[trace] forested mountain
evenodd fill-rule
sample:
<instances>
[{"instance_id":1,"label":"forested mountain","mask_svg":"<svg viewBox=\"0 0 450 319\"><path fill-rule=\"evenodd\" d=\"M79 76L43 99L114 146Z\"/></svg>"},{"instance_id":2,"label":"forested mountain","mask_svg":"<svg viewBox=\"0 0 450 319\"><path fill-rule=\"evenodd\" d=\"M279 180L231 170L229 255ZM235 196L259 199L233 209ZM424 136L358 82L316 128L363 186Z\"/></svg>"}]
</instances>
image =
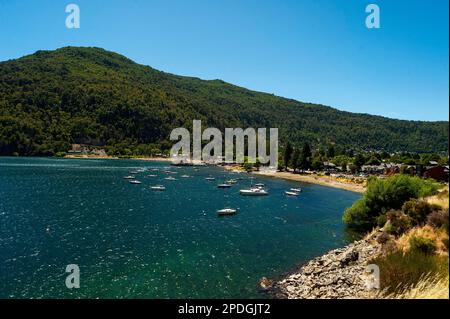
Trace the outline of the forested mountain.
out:
<instances>
[{"instance_id":1,"label":"forested mountain","mask_svg":"<svg viewBox=\"0 0 450 319\"><path fill-rule=\"evenodd\" d=\"M352 149L371 149L392 151L429 152L433 151L448 152L449 122L427 122L396 120L382 117L339 111L327 106L304 103L242 88L217 80L207 81L196 78L172 75L135 63L123 56L97 48L66 47L53 51L40 51L25 57L0 63L0 154L5 155L16 153L23 155L50 155L57 151L67 150L73 142L109 146L119 152L123 149L146 150L145 146L168 148L171 144L168 140L171 129L181 126L191 128L193 119L201 119L203 127L216 127L222 130L226 127L279 127L281 144L288 140L297 146L306 141L314 145L321 143L335 143Z\"/></svg>"}]
</instances>

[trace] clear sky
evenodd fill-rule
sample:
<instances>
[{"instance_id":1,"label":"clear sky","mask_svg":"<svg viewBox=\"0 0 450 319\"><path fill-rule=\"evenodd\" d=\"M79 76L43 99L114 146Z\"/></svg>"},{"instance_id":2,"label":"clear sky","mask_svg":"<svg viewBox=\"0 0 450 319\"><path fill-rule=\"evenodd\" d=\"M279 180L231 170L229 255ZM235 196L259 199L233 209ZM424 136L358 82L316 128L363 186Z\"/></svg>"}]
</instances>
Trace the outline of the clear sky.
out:
<instances>
[{"instance_id":1,"label":"clear sky","mask_svg":"<svg viewBox=\"0 0 450 319\"><path fill-rule=\"evenodd\" d=\"M219 79L248 88L308 102L318 103L353 112L376 114L394 118L421 120L448 120L449 86L449 15L449 0L278 0L274 1L256 0L160 0L111 0L107 1L81 0L0 0L0 61L16 58L43 49L54 49L65 46L96 46L120 53L138 62L167 72L209 79ZM67 29L65 25L65 6L70 3L78 4L81 10L81 29ZM366 15L365 8L371 2L381 7L381 29L367 29L365 25Z\"/></svg>"}]
</instances>

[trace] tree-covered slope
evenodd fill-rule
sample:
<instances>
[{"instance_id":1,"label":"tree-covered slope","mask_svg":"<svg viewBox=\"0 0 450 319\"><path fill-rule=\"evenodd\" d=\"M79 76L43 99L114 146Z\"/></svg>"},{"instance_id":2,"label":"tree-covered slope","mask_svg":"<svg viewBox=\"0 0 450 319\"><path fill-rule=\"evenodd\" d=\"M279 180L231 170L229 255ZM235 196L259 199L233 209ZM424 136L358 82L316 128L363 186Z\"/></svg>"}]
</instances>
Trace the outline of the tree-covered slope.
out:
<instances>
[{"instance_id":1,"label":"tree-covered slope","mask_svg":"<svg viewBox=\"0 0 450 319\"><path fill-rule=\"evenodd\" d=\"M289 139L294 145L307 141L313 144L334 142L348 148L427 152L448 150L448 122L427 122L396 120L377 116L344 112L325 106L304 103L238 87L219 80L207 81L195 78L178 76L158 71L149 67L140 65L120 55L97 48L67 47L53 51L39 51L34 54L17 59L0 63L0 154L5 155L16 152L23 155L47 154L68 149L73 142L120 147L135 147L141 144L155 144L163 147L169 147L168 137L172 129L180 126L191 127L193 119L201 119L203 127L278 127L282 143Z\"/></svg>"}]
</instances>

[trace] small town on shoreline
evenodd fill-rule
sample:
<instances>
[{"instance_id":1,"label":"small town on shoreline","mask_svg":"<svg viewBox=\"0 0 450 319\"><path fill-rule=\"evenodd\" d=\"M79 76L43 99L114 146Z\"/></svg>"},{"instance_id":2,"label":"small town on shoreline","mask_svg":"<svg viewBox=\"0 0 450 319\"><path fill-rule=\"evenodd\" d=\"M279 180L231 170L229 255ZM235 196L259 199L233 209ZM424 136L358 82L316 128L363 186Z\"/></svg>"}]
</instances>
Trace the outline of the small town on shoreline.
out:
<instances>
[{"instance_id":1,"label":"small town on shoreline","mask_svg":"<svg viewBox=\"0 0 450 319\"><path fill-rule=\"evenodd\" d=\"M400 173L425 178L430 178L439 182L448 184L449 174L449 159L448 155L433 153L426 153L422 154L405 152L367 151L356 152L352 150L344 151L337 146L330 144L325 147L320 145L312 151L309 144L305 143L302 148L296 148L288 143L280 153L277 171L272 170L256 161L250 162L247 158L243 164L225 163L224 157L217 157L217 161L211 161L204 164L222 166L228 170L244 171L256 174L340 188L360 193L364 191L369 177L373 176L384 178ZM57 157L76 158L100 158L154 160L171 161L169 153L156 148L152 153L144 156L132 154L113 154L104 147L94 146L86 144L73 144L68 152L60 152L56 154ZM184 159L184 164L188 165L192 162L188 159Z\"/></svg>"}]
</instances>

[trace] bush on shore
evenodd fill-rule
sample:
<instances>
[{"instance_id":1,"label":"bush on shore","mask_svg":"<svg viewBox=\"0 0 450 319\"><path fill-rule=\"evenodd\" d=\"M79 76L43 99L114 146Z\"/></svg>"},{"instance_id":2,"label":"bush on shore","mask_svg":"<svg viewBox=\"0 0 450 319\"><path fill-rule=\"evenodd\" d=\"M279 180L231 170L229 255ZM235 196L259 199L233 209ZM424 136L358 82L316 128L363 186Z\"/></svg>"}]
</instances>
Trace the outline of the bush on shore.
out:
<instances>
[{"instance_id":1,"label":"bush on shore","mask_svg":"<svg viewBox=\"0 0 450 319\"><path fill-rule=\"evenodd\" d=\"M362 231L368 231L377 226L383 226L387 219L386 213L391 210L399 210L409 200L436 194L438 190L438 184L432 181L400 174L384 179L379 179L373 178L369 179L367 189L363 197L354 203L352 207L348 208L345 212L343 218L344 223L350 227ZM419 214L417 218L420 219L422 215Z\"/></svg>"}]
</instances>

